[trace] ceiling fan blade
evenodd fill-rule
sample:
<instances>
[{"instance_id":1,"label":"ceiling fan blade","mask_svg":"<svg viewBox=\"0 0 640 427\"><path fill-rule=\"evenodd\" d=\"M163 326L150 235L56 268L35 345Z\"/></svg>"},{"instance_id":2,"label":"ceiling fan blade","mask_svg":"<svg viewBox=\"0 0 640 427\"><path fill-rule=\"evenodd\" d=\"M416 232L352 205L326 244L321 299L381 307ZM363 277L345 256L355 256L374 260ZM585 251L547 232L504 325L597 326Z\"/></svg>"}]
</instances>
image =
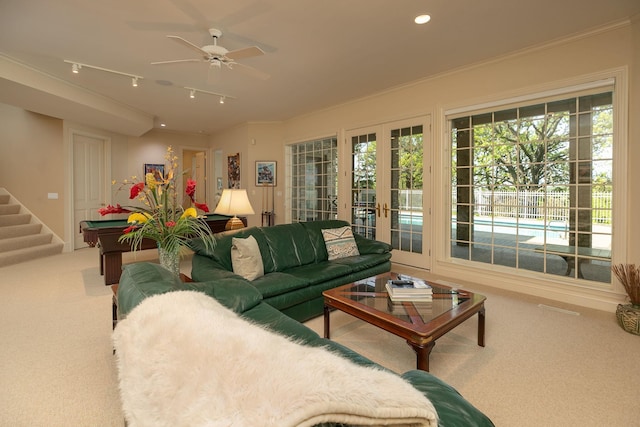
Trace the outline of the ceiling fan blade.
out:
<instances>
[{"instance_id":1,"label":"ceiling fan blade","mask_svg":"<svg viewBox=\"0 0 640 427\"><path fill-rule=\"evenodd\" d=\"M151 66L152 65L173 64L174 63L195 62L202 62L202 60L200 59L184 59L182 60L175 60L163 61L151 62Z\"/></svg>"},{"instance_id":2,"label":"ceiling fan blade","mask_svg":"<svg viewBox=\"0 0 640 427\"><path fill-rule=\"evenodd\" d=\"M209 56L208 52L205 51L198 46L181 37L172 35L167 35L167 37L173 40L182 44L187 47L192 49L196 51L200 54L204 56L205 58Z\"/></svg>"},{"instance_id":3,"label":"ceiling fan blade","mask_svg":"<svg viewBox=\"0 0 640 427\"><path fill-rule=\"evenodd\" d=\"M270 78L270 75L252 67L239 63L233 63L231 67L240 71L246 74L261 80L266 80Z\"/></svg>"},{"instance_id":4,"label":"ceiling fan blade","mask_svg":"<svg viewBox=\"0 0 640 427\"><path fill-rule=\"evenodd\" d=\"M264 51L256 46L252 46L245 48L239 49L227 52L225 56L235 61L239 59L249 58L252 57L264 55Z\"/></svg>"}]
</instances>

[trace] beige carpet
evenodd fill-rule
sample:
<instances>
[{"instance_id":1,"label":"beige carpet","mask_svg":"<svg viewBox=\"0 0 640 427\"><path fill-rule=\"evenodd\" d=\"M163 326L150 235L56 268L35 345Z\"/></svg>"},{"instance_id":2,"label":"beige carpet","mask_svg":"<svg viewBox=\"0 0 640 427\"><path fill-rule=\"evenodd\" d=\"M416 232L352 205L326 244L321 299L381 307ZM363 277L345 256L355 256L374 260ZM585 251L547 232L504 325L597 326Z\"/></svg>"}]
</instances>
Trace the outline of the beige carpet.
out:
<instances>
[{"instance_id":1,"label":"beige carpet","mask_svg":"<svg viewBox=\"0 0 640 427\"><path fill-rule=\"evenodd\" d=\"M640 337L626 333L616 324L614 314L565 306L492 289L466 286L487 296L487 328L485 349L476 345L477 318L473 318L439 340L430 358L432 373L453 385L469 400L493 419L497 426L623 426L640 425L640 406L637 401L640 388ZM0 268L0 380L0 426L124 426L118 394L114 359L111 346L111 292L98 274L98 250L90 248ZM332 315L332 338L398 372L415 368L415 358L409 346L402 340L335 311ZM137 260L155 259L154 250L137 254ZM309 321L310 326L322 334L322 319ZM580 315L543 308L540 304L576 311ZM182 272L190 272L189 258L182 262ZM125 254L125 262L134 261L133 254Z\"/></svg>"}]
</instances>

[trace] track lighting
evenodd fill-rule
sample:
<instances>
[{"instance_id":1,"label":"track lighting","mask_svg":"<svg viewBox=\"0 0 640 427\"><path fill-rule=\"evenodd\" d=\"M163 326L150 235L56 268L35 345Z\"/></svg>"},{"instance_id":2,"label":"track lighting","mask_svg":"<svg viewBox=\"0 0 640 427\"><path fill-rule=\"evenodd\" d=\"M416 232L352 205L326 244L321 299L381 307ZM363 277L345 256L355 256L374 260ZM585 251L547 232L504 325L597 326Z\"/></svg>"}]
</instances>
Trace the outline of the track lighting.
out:
<instances>
[{"instance_id":1,"label":"track lighting","mask_svg":"<svg viewBox=\"0 0 640 427\"><path fill-rule=\"evenodd\" d=\"M189 91L189 97L193 99L196 95L196 93L203 93L211 95L218 96L219 98L219 102L220 104L224 104L227 98L228 99L235 99L235 97L223 94L221 94L209 91L197 89L192 87L185 87L183 88Z\"/></svg>"},{"instance_id":2,"label":"track lighting","mask_svg":"<svg viewBox=\"0 0 640 427\"><path fill-rule=\"evenodd\" d=\"M132 86L137 88L138 84L138 80L144 78L141 76L135 75L118 71L91 65L76 62L67 60L64 60L65 63L71 64L73 73L78 74L80 69L84 67L84 68L88 68L110 73L124 76L132 78Z\"/></svg>"}]
</instances>

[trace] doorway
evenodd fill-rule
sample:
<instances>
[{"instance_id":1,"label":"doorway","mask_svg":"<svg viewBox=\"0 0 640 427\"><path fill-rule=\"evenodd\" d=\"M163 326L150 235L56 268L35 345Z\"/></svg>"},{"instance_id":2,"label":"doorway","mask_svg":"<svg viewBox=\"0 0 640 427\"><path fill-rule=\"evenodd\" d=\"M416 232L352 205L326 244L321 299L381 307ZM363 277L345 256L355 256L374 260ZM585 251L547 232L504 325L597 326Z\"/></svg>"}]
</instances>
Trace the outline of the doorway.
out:
<instances>
[{"instance_id":1,"label":"doorway","mask_svg":"<svg viewBox=\"0 0 640 427\"><path fill-rule=\"evenodd\" d=\"M369 238L380 240L391 244L393 248L393 261L399 263L429 270L431 265L430 248L430 198L428 192L430 185L430 118L429 116L347 131L347 139L351 152L351 222L355 231Z\"/></svg>"}]
</instances>

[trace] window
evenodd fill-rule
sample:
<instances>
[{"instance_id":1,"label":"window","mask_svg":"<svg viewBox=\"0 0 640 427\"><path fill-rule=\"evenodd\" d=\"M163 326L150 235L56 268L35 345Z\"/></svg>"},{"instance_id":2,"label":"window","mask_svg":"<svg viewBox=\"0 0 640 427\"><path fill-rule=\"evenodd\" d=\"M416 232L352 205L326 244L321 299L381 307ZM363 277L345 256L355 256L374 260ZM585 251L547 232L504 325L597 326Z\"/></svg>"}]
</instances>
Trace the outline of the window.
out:
<instances>
[{"instance_id":1,"label":"window","mask_svg":"<svg viewBox=\"0 0 640 427\"><path fill-rule=\"evenodd\" d=\"M337 137L329 138L311 141L290 145L287 149L291 166L290 192L291 196L291 217L294 222L312 221L337 218L337 160Z\"/></svg>"},{"instance_id":2,"label":"window","mask_svg":"<svg viewBox=\"0 0 640 427\"><path fill-rule=\"evenodd\" d=\"M613 92L601 89L539 102L449 116L452 142L451 175L452 197L450 245L451 257L476 262L498 265L550 275L567 276L574 279L610 283L612 230L613 156Z\"/></svg>"}]
</instances>

